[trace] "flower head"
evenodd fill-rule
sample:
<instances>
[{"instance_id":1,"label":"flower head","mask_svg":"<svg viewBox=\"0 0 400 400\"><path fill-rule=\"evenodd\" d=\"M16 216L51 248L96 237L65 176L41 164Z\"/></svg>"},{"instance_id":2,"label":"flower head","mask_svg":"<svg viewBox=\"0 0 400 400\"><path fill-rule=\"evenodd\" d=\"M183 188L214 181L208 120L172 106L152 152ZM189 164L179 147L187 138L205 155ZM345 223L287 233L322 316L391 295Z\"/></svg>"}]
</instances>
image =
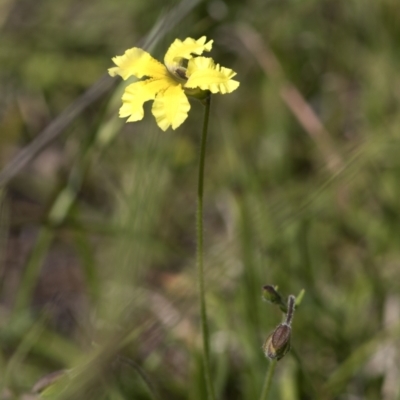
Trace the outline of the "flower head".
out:
<instances>
[{"instance_id":1,"label":"flower head","mask_svg":"<svg viewBox=\"0 0 400 400\"><path fill-rule=\"evenodd\" d=\"M237 74L230 69L222 67L211 58L200 56L204 51L211 51L213 40L206 42L206 37L204 36L197 40L188 37L183 41L176 39L166 52L164 59L164 65L152 57L148 52L136 47L129 49L121 56L117 56L112 59L117 66L108 70L111 76L119 75L125 80L132 76L145 79L127 86L122 97L123 104L118 114L122 118L128 117L127 122L132 122L142 120L144 115L143 105L146 101L154 100L152 111L158 125L164 132L171 126L173 130L181 125L187 117L190 105L186 95L192 95L197 92L206 91L223 94L232 92L239 86L239 82L230 79Z\"/></svg>"}]
</instances>

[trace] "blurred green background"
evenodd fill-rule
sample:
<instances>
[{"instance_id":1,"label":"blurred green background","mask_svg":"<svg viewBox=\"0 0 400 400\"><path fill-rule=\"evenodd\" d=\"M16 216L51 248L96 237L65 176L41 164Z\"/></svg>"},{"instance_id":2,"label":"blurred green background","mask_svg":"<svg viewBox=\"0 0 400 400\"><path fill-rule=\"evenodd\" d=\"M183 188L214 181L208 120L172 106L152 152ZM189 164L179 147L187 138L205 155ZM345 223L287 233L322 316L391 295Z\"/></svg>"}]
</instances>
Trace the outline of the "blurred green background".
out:
<instances>
[{"instance_id":1,"label":"blurred green background","mask_svg":"<svg viewBox=\"0 0 400 400\"><path fill-rule=\"evenodd\" d=\"M277 307L261 301L261 286L275 284L286 295L307 291L293 321L293 350L278 363L270 399L284 400L309 399L400 399L400 129L400 6L397 0L250 0L246 1L64 0L1 0L0 7L0 141L1 185L0 399L33 399L32 388L42 377L65 368L71 381L65 399L151 399L147 379L163 399L205 400L201 361L195 261L195 218L198 152L204 106L193 100L188 120L176 131L160 131L146 104L144 121L126 124L117 117L123 83L104 76L112 58L133 46L147 47L160 61L173 39L206 36L215 41L211 56L222 65L235 70L241 87L230 95L213 95L205 181L205 264L213 371L218 400L258 399L268 364L260 346L283 316Z\"/></svg>"}]
</instances>

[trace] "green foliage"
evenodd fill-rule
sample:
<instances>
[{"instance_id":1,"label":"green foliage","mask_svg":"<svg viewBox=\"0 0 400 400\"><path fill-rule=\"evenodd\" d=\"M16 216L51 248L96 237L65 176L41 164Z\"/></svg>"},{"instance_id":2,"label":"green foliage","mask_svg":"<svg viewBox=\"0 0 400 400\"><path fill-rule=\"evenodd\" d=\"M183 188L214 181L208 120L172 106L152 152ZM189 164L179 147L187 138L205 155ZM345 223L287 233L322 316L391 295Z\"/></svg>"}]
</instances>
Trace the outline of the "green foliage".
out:
<instances>
[{"instance_id":1,"label":"green foliage","mask_svg":"<svg viewBox=\"0 0 400 400\"><path fill-rule=\"evenodd\" d=\"M276 364L270 399L394 399L400 396L398 341L399 334L400 254L400 157L400 82L400 17L397 0L202 1L187 13L178 2L136 1L125 0L86 2L74 0L29 2L21 0L9 0L0 6L0 158L2 167L38 137L44 129L112 66L111 57L139 43L147 34L153 54L162 56L173 39L206 35L214 40L213 57L238 73L240 88L229 96L213 96L205 170L204 215L205 274L213 376L217 399L259 399L268 365L261 347L270 332L282 321L280 308L261 302L264 284L278 285L280 293L306 293L293 321L290 352ZM203 106L194 100L188 120L176 131L160 132L152 118L128 125L117 117L123 83L93 101L24 168L12 175L1 195L0 398L23 398L40 378L60 369L71 371L68 384L56 398L205 400L195 264L195 238L196 184ZM259 35L262 46L256 53L247 40L253 31ZM269 67L259 61L266 55ZM311 116L301 104L312 107Z\"/></svg>"}]
</instances>

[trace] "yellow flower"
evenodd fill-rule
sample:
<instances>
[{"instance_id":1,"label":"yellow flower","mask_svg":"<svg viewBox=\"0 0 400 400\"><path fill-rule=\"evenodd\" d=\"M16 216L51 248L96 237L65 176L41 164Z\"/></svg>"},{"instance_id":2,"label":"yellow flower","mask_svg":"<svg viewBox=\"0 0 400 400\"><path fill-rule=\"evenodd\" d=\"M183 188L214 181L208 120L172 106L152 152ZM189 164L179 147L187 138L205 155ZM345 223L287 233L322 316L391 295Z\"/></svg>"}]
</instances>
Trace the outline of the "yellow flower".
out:
<instances>
[{"instance_id":1,"label":"yellow flower","mask_svg":"<svg viewBox=\"0 0 400 400\"><path fill-rule=\"evenodd\" d=\"M143 105L146 101L154 100L152 111L158 125L164 132L171 126L173 130L181 125L187 117L190 106L187 95L195 94L197 90L223 94L232 92L239 86L239 82L230 79L237 74L230 69L222 67L211 58L203 57L194 57L193 55L199 56L205 51L210 51L212 47L212 39L206 43L206 37L204 36L197 40L188 37L183 41L176 39L169 48L164 58L164 65L152 57L148 52L136 47L129 49L121 56L117 56L112 59L117 66L108 70L111 76L119 75L125 80L132 76L139 78L147 77L147 79L128 85L122 97L123 104L118 115L122 118L128 117L127 122L142 120L144 115Z\"/></svg>"}]
</instances>

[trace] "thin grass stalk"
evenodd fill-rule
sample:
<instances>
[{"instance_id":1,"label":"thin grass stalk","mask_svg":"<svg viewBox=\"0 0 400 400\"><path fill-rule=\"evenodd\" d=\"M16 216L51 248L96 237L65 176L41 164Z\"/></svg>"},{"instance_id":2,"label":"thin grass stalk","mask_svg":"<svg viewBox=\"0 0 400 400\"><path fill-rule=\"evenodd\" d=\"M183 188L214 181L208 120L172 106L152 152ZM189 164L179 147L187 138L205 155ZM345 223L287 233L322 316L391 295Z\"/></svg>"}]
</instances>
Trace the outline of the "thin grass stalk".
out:
<instances>
[{"instance_id":1,"label":"thin grass stalk","mask_svg":"<svg viewBox=\"0 0 400 400\"><path fill-rule=\"evenodd\" d=\"M260 398L260 400L267 400L268 398L271 386L272 378L274 374L277 362L276 358L275 360L271 360L265 379L262 391Z\"/></svg>"},{"instance_id":2,"label":"thin grass stalk","mask_svg":"<svg viewBox=\"0 0 400 400\"><path fill-rule=\"evenodd\" d=\"M211 94L204 100L205 108L203 127L201 141L200 155L198 177L197 206L197 211L196 215L197 223L197 261L198 285L201 323L203 346L202 350L204 367L204 376L207 388L208 398L211 400L215 400L214 388L213 388L210 362L209 339L209 332L205 296L204 273L204 263L203 256L204 252L203 243L203 203L204 181L204 171L209 117L211 101Z\"/></svg>"},{"instance_id":3,"label":"thin grass stalk","mask_svg":"<svg viewBox=\"0 0 400 400\"><path fill-rule=\"evenodd\" d=\"M118 357L119 360L124 363L128 365L138 373L138 374L142 379L146 385L148 389L151 396L152 400L161 400L161 399L155 386L150 378L147 374L142 367L133 360L127 357Z\"/></svg>"}]
</instances>

